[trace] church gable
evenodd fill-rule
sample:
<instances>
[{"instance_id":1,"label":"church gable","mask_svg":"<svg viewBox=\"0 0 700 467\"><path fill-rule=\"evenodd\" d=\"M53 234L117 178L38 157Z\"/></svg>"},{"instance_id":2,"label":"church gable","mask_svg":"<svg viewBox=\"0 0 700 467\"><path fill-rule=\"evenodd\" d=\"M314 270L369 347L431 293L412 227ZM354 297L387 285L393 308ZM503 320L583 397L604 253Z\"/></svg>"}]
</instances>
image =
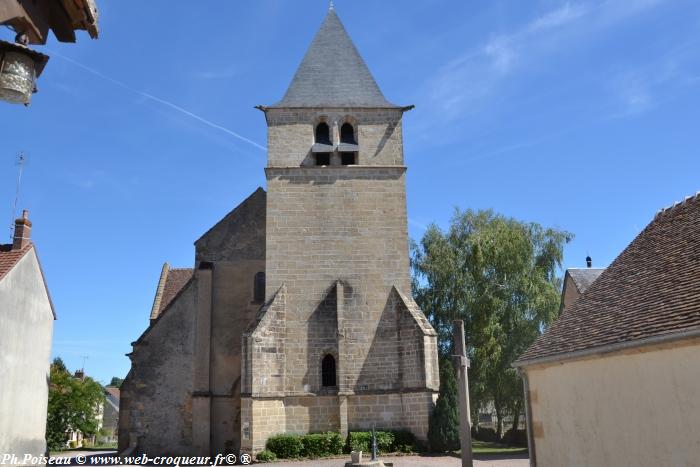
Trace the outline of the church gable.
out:
<instances>
[{"instance_id":1,"label":"church gable","mask_svg":"<svg viewBox=\"0 0 700 467\"><path fill-rule=\"evenodd\" d=\"M261 188L259 188L195 242L197 264L203 260L209 262L260 259L265 259L266 199L266 192Z\"/></svg>"}]
</instances>

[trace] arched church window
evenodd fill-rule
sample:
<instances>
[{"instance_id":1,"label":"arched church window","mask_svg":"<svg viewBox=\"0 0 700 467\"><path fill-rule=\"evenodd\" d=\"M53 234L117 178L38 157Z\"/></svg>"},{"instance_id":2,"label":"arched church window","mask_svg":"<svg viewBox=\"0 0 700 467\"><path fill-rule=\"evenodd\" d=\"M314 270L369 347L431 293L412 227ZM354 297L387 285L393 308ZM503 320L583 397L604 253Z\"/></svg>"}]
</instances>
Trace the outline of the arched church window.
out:
<instances>
[{"instance_id":1,"label":"arched church window","mask_svg":"<svg viewBox=\"0 0 700 467\"><path fill-rule=\"evenodd\" d=\"M341 126L340 139L341 143L353 144L357 144L355 137L354 127L351 123L347 122Z\"/></svg>"},{"instance_id":2,"label":"arched church window","mask_svg":"<svg viewBox=\"0 0 700 467\"><path fill-rule=\"evenodd\" d=\"M322 359L322 387L336 387L336 364L335 360L333 356L328 354Z\"/></svg>"},{"instance_id":3,"label":"arched church window","mask_svg":"<svg viewBox=\"0 0 700 467\"><path fill-rule=\"evenodd\" d=\"M265 293L265 272L259 272L255 274L254 281L254 301L259 303L264 301Z\"/></svg>"},{"instance_id":4,"label":"arched church window","mask_svg":"<svg viewBox=\"0 0 700 467\"><path fill-rule=\"evenodd\" d=\"M330 136L330 129L329 125L325 122L321 122L316 126L315 133L315 143L320 144L330 145L332 144Z\"/></svg>"}]
</instances>

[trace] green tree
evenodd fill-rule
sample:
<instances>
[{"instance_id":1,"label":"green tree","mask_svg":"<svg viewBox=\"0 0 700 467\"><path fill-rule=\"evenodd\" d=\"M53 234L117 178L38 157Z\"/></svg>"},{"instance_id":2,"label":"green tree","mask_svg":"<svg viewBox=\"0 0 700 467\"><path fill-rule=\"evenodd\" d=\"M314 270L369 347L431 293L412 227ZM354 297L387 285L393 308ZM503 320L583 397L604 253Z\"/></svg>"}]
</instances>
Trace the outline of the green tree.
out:
<instances>
[{"instance_id":1,"label":"green tree","mask_svg":"<svg viewBox=\"0 0 700 467\"><path fill-rule=\"evenodd\" d=\"M439 393L435 408L429 420L428 439L432 450L437 452L454 451L460 449L459 428L458 391L455 373L451 363L447 358L442 358L440 364L440 386Z\"/></svg>"},{"instance_id":2,"label":"green tree","mask_svg":"<svg viewBox=\"0 0 700 467\"><path fill-rule=\"evenodd\" d=\"M114 387L120 388L124 380L121 378L114 376L116 377L112 377L111 382L110 380L109 386Z\"/></svg>"},{"instance_id":3,"label":"green tree","mask_svg":"<svg viewBox=\"0 0 700 467\"><path fill-rule=\"evenodd\" d=\"M79 430L86 436L90 436L96 433L98 429L97 415L100 407L104 401L102 387L96 382L87 376L84 380L72 377L59 357L51 364L48 404L46 438L49 449L58 449L64 446L66 431L70 429Z\"/></svg>"},{"instance_id":4,"label":"green tree","mask_svg":"<svg viewBox=\"0 0 700 467\"><path fill-rule=\"evenodd\" d=\"M503 417L512 414L516 428L523 408L522 382L511 364L558 315L561 280L557 275L563 258L563 245L573 238L570 233L508 218L490 211L457 210L446 233L433 224L426 232L419 245L413 245L414 293L416 299L438 332L439 350L442 356L450 355L453 347L451 329L453 319L464 319L468 352L471 361L470 376L470 395L474 411L490 402L494 405L497 417L497 430L499 437L503 435Z\"/></svg>"}]
</instances>

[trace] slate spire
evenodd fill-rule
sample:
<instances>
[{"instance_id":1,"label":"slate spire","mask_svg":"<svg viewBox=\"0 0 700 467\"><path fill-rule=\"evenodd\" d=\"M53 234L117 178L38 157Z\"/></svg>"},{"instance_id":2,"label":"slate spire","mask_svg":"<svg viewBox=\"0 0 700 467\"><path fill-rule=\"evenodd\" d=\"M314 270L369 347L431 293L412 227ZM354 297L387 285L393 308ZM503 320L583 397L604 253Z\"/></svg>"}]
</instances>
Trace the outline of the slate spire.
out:
<instances>
[{"instance_id":1,"label":"slate spire","mask_svg":"<svg viewBox=\"0 0 700 467\"><path fill-rule=\"evenodd\" d=\"M283 99L272 107L278 108L295 107L328 107L393 108L397 107L386 100L332 6L304 57Z\"/></svg>"}]
</instances>

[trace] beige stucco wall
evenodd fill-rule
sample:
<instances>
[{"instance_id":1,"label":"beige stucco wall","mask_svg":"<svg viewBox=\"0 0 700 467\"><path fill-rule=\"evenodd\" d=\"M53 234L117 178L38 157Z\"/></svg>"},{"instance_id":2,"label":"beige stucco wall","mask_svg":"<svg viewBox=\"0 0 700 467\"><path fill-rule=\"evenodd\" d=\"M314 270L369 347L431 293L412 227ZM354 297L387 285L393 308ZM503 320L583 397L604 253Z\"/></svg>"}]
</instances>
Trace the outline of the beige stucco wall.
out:
<instances>
[{"instance_id":1,"label":"beige stucco wall","mask_svg":"<svg viewBox=\"0 0 700 467\"><path fill-rule=\"evenodd\" d=\"M45 435L48 395L49 365L54 317L35 252L32 248L0 282L0 454L16 454L21 458L26 454L40 456L45 454Z\"/></svg>"},{"instance_id":2,"label":"beige stucco wall","mask_svg":"<svg viewBox=\"0 0 700 467\"><path fill-rule=\"evenodd\" d=\"M696 341L643 351L631 351L621 354L528 369L531 399L533 430L538 467L558 466L697 466L700 462L700 342Z\"/></svg>"}]
</instances>

